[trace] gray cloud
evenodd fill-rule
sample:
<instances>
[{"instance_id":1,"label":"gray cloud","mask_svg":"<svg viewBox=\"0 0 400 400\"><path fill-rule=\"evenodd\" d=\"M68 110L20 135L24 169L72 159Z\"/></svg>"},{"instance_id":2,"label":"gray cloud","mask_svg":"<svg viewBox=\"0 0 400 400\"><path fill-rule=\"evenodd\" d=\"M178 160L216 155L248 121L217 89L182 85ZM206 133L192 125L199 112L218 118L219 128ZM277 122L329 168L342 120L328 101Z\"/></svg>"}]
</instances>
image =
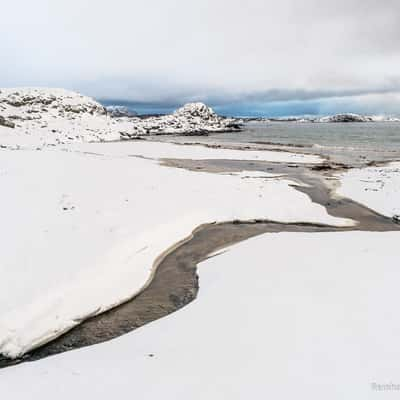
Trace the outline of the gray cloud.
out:
<instances>
[{"instance_id":1,"label":"gray cloud","mask_svg":"<svg viewBox=\"0 0 400 400\"><path fill-rule=\"evenodd\" d=\"M101 0L15 0L2 5L2 22L0 26L2 62L0 66L0 86L61 86L81 91L99 98L116 98L145 103L180 103L190 100L204 99L219 104L225 102L263 102L343 97L354 97L371 94L385 95L399 90L400 74L400 49L398 42L400 35L400 2L390 0L338 0L334 2L325 0L281 0L277 2L262 0L204 0L200 2L188 0L116 0L112 2Z\"/></svg>"}]
</instances>

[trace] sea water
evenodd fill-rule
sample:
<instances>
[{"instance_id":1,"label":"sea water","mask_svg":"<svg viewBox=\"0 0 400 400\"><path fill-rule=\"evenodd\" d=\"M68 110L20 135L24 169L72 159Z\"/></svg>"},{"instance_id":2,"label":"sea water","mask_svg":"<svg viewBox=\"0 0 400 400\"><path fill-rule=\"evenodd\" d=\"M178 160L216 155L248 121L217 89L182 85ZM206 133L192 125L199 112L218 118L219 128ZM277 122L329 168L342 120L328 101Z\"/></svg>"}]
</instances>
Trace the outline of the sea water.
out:
<instances>
[{"instance_id":1,"label":"sea water","mask_svg":"<svg viewBox=\"0 0 400 400\"><path fill-rule=\"evenodd\" d=\"M365 164L373 161L377 162L395 160L400 160L400 122L350 123L319 123L297 122L250 122L245 124L242 132L211 134L207 136L187 137L177 137L173 139L180 142L192 142L226 144L240 144L263 145L269 147L322 155L329 158L333 161L349 164Z\"/></svg>"}]
</instances>

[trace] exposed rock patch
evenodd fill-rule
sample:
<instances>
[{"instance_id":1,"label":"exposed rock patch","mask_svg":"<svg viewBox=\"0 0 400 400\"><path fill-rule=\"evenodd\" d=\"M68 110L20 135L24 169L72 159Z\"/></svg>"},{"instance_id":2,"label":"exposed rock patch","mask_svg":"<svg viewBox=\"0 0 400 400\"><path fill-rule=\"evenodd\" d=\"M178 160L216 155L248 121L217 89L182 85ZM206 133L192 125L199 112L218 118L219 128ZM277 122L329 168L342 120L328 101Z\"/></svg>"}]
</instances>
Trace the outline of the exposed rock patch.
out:
<instances>
[{"instance_id":1,"label":"exposed rock patch","mask_svg":"<svg viewBox=\"0 0 400 400\"><path fill-rule=\"evenodd\" d=\"M11 121L5 119L4 117L0 116L0 125L6 127L11 128L15 128L15 123L14 123Z\"/></svg>"}]
</instances>

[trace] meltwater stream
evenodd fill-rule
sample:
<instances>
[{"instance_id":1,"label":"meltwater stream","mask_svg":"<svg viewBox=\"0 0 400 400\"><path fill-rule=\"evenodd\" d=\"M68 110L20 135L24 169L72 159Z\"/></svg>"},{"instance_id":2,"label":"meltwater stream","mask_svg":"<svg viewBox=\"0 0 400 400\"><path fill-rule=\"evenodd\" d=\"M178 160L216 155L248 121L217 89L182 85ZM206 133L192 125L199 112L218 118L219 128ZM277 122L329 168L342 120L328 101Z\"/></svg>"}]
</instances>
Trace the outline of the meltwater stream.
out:
<instances>
[{"instance_id":1,"label":"meltwater stream","mask_svg":"<svg viewBox=\"0 0 400 400\"><path fill-rule=\"evenodd\" d=\"M367 231L400 231L400 225L351 200L333 196L331 188L326 185L325 179L327 172L315 171L305 166L294 169L287 165L274 163L221 160L198 161L192 160L164 160L165 164L171 167L212 172L234 172L253 170L270 172L285 175L290 179L306 183L308 187L297 187L297 189L303 191L315 202L325 206L328 212L335 217L350 218L358 222L356 226L343 228L307 223L282 223L274 221L234 221L225 223L204 225L195 229L191 238L165 255L158 266L153 279L147 288L130 301L104 313L87 320L62 336L34 350L17 360L8 359L0 356L0 368L28 361L33 361L62 352L103 342L127 333L177 310L195 299L199 288L197 273L197 265L218 250L260 234L283 232L332 232L358 230Z\"/></svg>"}]
</instances>

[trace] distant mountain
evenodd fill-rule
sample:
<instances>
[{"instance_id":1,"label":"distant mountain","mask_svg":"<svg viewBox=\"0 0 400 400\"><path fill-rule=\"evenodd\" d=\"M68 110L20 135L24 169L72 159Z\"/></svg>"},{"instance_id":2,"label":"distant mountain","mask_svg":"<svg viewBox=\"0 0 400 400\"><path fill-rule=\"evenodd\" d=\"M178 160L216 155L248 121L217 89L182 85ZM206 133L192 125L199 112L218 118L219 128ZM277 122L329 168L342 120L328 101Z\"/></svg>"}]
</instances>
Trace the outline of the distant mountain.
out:
<instances>
[{"instance_id":1,"label":"distant mountain","mask_svg":"<svg viewBox=\"0 0 400 400\"><path fill-rule=\"evenodd\" d=\"M379 116L369 116L350 113L345 113L343 114L338 114L331 116L321 118L317 121L320 122L343 123L350 122L396 122L400 121L400 119L391 117Z\"/></svg>"},{"instance_id":2,"label":"distant mountain","mask_svg":"<svg viewBox=\"0 0 400 400\"><path fill-rule=\"evenodd\" d=\"M321 117L313 116L300 116L278 117L267 118L265 117L258 117L242 118L246 122L296 122L300 123L304 122L309 123L345 123L380 122L400 122L400 118L383 116L382 115L376 116L370 116L362 115L351 113L343 113L334 115Z\"/></svg>"}]
</instances>

